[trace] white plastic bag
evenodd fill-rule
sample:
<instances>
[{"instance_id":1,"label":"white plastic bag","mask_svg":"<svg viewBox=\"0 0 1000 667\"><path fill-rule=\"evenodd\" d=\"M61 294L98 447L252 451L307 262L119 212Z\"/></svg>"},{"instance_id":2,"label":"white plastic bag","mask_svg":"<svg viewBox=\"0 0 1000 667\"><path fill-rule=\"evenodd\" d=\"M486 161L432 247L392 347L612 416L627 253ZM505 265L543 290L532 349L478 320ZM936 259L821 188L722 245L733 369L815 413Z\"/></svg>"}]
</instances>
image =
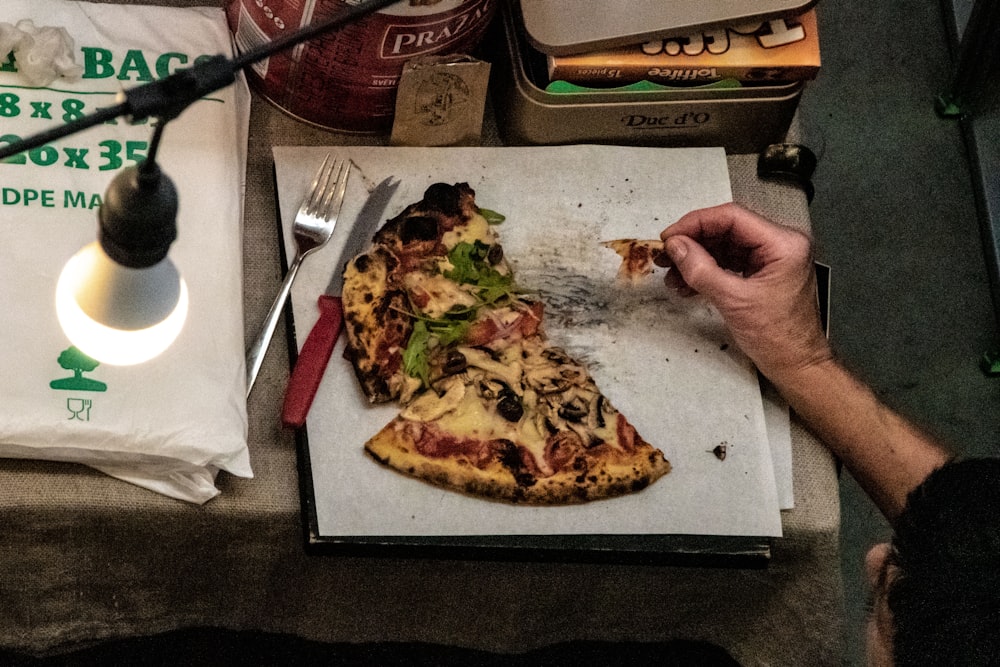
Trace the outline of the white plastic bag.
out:
<instances>
[{"instance_id":1,"label":"white plastic bag","mask_svg":"<svg viewBox=\"0 0 1000 667\"><path fill-rule=\"evenodd\" d=\"M79 356L60 329L54 309L54 289L62 266L80 247L95 240L97 210L109 182L119 170L144 158L153 125L102 124L0 165L0 308L6 314L0 328L0 403L0 456L78 462L168 496L199 503L218 495L214 482L218 470L245 477L252 476L247 448L242 299L242 209L249 110L248 92L241 82L198 101L166 126L157 161L179 192L178 238L169 253L189 286L190 306L186 326L173 346L155 360L134 367L95 365ZM229 34L222 9L95 4L60 0L4 0L0 7L0 22L14 24L29 18L37 26L64 28L73 42L80 79L34 88L6 55L0 53L0 143L10 143L114 103L119 90L159 78L210 54L231 53Z\"/></svg>"}]
</instances>

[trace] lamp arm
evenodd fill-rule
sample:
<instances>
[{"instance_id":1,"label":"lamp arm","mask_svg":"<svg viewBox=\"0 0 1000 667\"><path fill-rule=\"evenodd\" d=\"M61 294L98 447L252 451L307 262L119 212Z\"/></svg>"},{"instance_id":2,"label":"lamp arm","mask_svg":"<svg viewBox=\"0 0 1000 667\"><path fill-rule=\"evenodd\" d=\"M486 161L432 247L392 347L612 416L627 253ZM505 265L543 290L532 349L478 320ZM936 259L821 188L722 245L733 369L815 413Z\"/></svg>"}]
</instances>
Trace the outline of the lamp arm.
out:
<instances>
[{"instance_id":1,"label":"lamp arm","mask_svg":"<svg viewBox=\"0 0 1000 667\"><path fill-rule=\"evenodd\" d=\"M323 20L299 29L285 36L230 59L222 55L212 56L162 79L123 91L117 104L97 111L71 122L0 147L0 161L121 116L126 116L131 123L155 117L165 122L174 119L195 101L234 82L238 71L273 54L287 49L338 28L400 0L363 0L357 4L346 7Z\"/></svg>"}]
</instances>

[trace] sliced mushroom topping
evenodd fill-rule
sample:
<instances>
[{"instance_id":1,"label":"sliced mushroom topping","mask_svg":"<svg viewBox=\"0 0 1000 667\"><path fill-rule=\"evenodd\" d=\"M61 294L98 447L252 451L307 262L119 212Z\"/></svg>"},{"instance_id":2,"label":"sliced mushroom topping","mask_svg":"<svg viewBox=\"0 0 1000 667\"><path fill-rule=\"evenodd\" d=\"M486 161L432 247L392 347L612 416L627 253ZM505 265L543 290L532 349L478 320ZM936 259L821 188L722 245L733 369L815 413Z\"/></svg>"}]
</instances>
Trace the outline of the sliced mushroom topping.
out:
<instances>
[{"instance_id":1,"label":"sliced mushroom topping","mask_svg":"<svg viewBox=\"0 0 1000 667\"><path fill-rule=\"evenodd\" d=\"M575 364L565 364L560 369L560 376L571 383L578 385L589 384L591 381L584 368Z\"/></svg>"},{"instance_id":2,"label":"sliced mushroom topping","mask_svg":"<svg viewBox=\"0 0 1000 667\"><path fill-rule=\"evenodd\" d=\"M544 358L562 365L563 364L574 364L573 360L563 349L556 347L547 347L541 353Z\"/></svg>"},{"instance_id":3,"label":"sliced mushroom topping","mask_svg":"<svg viewBox=\"0 0 1000 667\"><path fill-rule=\"evenodd\" d=\"M525 369L525 379L527 384L542 394L562 393L576 386L580 387L592 384L589 376L583 368L559 348L548 348L540 351L540 356L526 362Z\"/></svg>"},{"instance_id":4,"label":"sliced mushroom topping","mask_svg":"<svg viewBox=\"0 0 1000 667\"><path fill-rule=\"evenodd\" d=\"M587 403L587 414L585 422L589 429L594 430L604 426L603 416L600 414L601 406L604 400L602 395L596 389L592 391L585 391L581 392L581 398Z\"/></svg>"},{"instance_id":5,"label":"sliced mushroom topping","mask_svg":"<svg viewBox=\"0 0 1000 667\"><path fill-rule=\"evenodd\" d=\"M503 382L494 378L488 377L484 377L479 383L479 392L482 397L491 400L499 400L501 396L507 391L511 391L510 387Z\"/></svg>"},{"instance_id":6,"label":"sliced mushroom topping","mask_svg":"<svg viewBox=\"0 0 1000 667\"><path fill-rule=\"evenodd\" d=\"M493 360L498 362L502 361L502 359L498 352L484 345L478 345L471 348L489 356Z\"/></svg>"},{"instance_id":7,"label":"sliced mushroom topping","mask_svg":"<svg viewBox=\"0 0 1000 667\"><path fill-rule=\"evenodd\" d=\"M531 386L540 394L544 395L564 392L571 386L571 382L559 376L553 376L550 374L526 372L526 378Z\"/></svg>"},{"instance_id":8,"label":"sliced mushroom topping","mask_svg":"<svg viewBox=\"0 0 1000 667\"><path fill-rule=\"evenodd\" d=\"M603 428L607 425L605 412L608 407L608 402L602 394L598 394L597 403L595 414L597 421L597 427ZM610 410L607 416L611 417Z\"/></svg>"},{"instance_id":9,"label":"sliced mushroom topping","mask_svg":"<svg viewBox=\"0 0 1000 667\"><path fill-rule=\"evenodd\" d=\"M426 422L435 420L457 407L465 396L465 385L461 378L453 376L442 381L441 387L444 391L440 396L434 391L425 392L404 407L400 414L403 418L415 421Z\"/></svg>"},{"instance_id":10,"label":"sliced mushroom topping","mask_svg":"<svg viewBox=\"0 0 1000 667\"><path fill-rule=\"evenodd\" d=\"M578 396L573 396L558 408L558 415L567 421L579 423L589 414L589 407L582 397Z\"/></svg>"},{"instance_id":11,"label":"sliced mushroom topping","mask_svg":"<svg viewBox=\"0 0 1000 667\"><path fill-rule=\"evenodd\" d=\"M567 427L578 436L580 440L587 449L603 444L604 440L597 436L589 429L581 423L573 423L567 422Z\"/></svg>"},{"instance_id":12,"label":"sliced mushroom topping","mask_svg":"<svg viewBox=\"0 0 1000 667\"><path fill-rule=\"evenodd\" d=\"M520 363L501 363L495 360L487 353L477 348L467 347L457 348L465 357L469 366L474 366L483 370L489 376L501 381L514 391L519 392L521 387L522 367Z\"/></svg>"}]
</instances>

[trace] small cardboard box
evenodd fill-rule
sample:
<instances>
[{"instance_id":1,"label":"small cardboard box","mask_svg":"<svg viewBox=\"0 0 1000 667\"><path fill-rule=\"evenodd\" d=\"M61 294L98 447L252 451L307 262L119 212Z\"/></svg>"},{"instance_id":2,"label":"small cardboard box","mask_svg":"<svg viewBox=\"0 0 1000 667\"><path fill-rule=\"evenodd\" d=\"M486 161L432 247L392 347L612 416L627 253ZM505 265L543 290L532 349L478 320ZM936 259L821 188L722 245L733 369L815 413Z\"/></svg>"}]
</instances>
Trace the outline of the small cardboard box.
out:
<instances>
[{"instance_id":1,"label":"small cardboard box","mask_svg":"<svg viewBox=\"0 0 1000 667\"><path fill-rule=\"evenodd\" d=\"M545 91L545 57L527 45L514 12L505 4L502 19L502 31L495 39L498 58L493 68L492 92L499 130L506 143L526 145L549 145L579 143L604 143L653 146L721 146L731 153L757 153L770 144L782 141L790 125L804 86L803 82L733 87L695 87L640 91L615 89L554 93Z\"/></svg>"}]
</instances>

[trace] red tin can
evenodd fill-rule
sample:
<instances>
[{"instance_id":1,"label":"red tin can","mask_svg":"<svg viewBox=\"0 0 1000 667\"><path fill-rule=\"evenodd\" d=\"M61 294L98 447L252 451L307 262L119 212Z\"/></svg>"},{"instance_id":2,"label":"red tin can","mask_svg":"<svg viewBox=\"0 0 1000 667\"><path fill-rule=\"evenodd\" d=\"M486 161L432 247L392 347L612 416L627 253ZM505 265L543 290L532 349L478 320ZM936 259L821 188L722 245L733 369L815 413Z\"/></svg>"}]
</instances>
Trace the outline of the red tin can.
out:
<instances>
[{"instance_id":1,"label":"red tin can","mask_svg":"<svg viewBox=\"0 0 1000 667\"><path fill-rule=\"evenodd\" d=\"M410 0L397 3L331 32L263 60L247 69L247 79L257 92L293 117L326 129L371 133L386 132L391 129L398 83L405 62L416 55L468 53L480 42L496 11L497 0ZM227 19L239 51L244 52L285 35L348 6L357 4L357 0L232 0L227 7Z\"/></svg>"}]
</instances>

